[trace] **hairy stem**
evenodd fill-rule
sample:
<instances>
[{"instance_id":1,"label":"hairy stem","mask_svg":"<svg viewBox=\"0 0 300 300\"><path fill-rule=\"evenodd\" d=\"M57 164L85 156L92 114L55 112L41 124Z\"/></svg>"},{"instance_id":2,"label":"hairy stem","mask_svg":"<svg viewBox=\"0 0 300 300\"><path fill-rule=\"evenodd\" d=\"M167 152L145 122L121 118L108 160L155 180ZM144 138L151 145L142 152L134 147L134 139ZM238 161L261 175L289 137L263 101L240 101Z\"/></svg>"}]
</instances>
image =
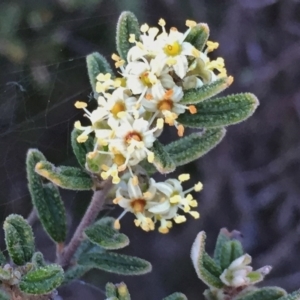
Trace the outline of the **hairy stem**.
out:
<instances>
[{"instance_id":1,"label":"hairy stem","mask_svg":"<svg viewBox=\"0 0 300 300\"><path fill-rule=\"evenodd\" d=\"M59 259L59 263L64 267L68 266L73 256L80 244L83 238L83 234L85 229L93 223L101 210L103 206L106 196L110 189L112 184L110 180L103 183L103 188L99 190L95 190L88 208L87 209L71 240L64 250L62 254Z\"/></svg>"}]
</instances>

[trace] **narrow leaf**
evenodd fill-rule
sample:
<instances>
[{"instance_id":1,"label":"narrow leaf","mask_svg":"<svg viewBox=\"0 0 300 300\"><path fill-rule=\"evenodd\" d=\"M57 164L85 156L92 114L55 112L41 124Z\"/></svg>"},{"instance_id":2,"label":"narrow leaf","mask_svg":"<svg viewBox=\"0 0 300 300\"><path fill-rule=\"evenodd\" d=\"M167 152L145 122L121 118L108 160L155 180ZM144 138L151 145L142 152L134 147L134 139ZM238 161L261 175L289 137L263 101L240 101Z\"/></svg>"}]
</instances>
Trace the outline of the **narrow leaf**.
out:
<instances>
[{"instance_id":1,"label":"narrow leaf","mask_svg":"<svg viewBox=\"0 0 300 300\"><path fill-rule=\"evenodd\" d=\"M156 140L153 145L152 149L151 149L154 153L154 159L153 163L159 172L163 174L166 174L174 171L176 167L175 163L168 153L164 147L160 142Z\"/></svg>"},{"instance_id":2,"label":"narrow leaf","mask_svg":"<svg viewBox=\"0 0 300 300\"><path fill-rule=\"evenodd\" d=\"M206 235L204 231L201 231L197 236L192 246L191 253L191 258L196 272L198 276L204 283L210 287L220 288L224 287L222 281L207 270L204 266L204 262L205 244Z\"/></svg>"},{"instance_id":3,"label":"narrow leaf","mask_svg":"<svg viewBox=\"0 0 300 300\"><path fill-rule=\"evenodd\" d=\"M180 103L185 104L196 104L208 99L218 94L224 90L231 85L232 81L232 77L225 77L218 79L208 84L204 84L202 87L195 89L190 89L184 92L184 96L183 97L180 101Z\"/></svg>"},{"instance_id":4,"label":"narrow leaf","mask_svg":"<svg viewBox=\"0 0 300 300\"><path fill-rule=\"evenodd\" d=\"M242 93L220 98L213 99L204 101L196 105L197 113L191 114L188 110L183 114L178 117L177 121L183 125L194 128L211 128L236 124L248 118L253 114L257 107L259 103L257 99L253 94L247 93Z\"/></svg>"},{"instance_id":5,"label":"narrow leaf","mask_svg":"<svg viewBox=\"0 0 300 300\"><path fill-rule=\"evenodd\" d=\"M220 231L217 239L215 248L214 253L214 259L218 265L220 265L220 261L222 248L225 243L231 240L230 232L225 228L222 228Z\"/></svg>"},{"instance_id":6,"label":"narrow leaf","mask_svg":"<svg viewBox=\"0 0 300 300\"><path fill-rule=\"evenodd\" d=\"M90 241L96 244L97 244L103 248L109 250L113 250L123 248L129 244L129 240L127 236L126 235L121 233L113 227L114 218L112 218L108 217L107 220L101 220L93 225L89 227L85 230L85 233Z\"/></svg>"},{"instance_id":7,"label":"narrow leaf","mask_svg":"<svg viewBox=\"0 0 300 300\"><path fill-rule=\"evenodd\" d=\"M219 278L222 273L222 271L221 269L211 257L205 252L203 256L203 265L206 270L215 276Z\"/></svg>"},{"instance_id":8,"label":"narrow leaf","mask_svg":"<svg viewBox=\"0 0 300 300\"><path fill-rule=\"evenodd\" d=\"M220 258L220 265L222 269L223 270L224 270L229 267L229 266L234 260L243 255L243 250L242 246L240 242L236 240L230 240L232 241L225 242L222 247L221 249Z\"/></svg>"},{"instance_id":9,"label":"narrow leaf","mask_svg":"<svg viewBox=\"0 0 300 300\"><path fill-rule=\"evenodd\" d=\"M95 52L88 55L87 55L86 59L88 74L91 85L94 92L96 92L96 84L97 80L96 79L97 75L101 73L105 74L108 73L113 74L113 72L108 62L105 58L104 56L97 52Z\"/></svg>"},{"instance_id":10,"label":"narrow leaf","mask_svg":"<svg viewBox=\"0 0 300 300\"><path fill-rule=\"evenodd\" d=\"M33 271L28 273L22 277L19 287L20 287L20 290L28 294L33 294L37 295L46 294L52 291L60 286L64 278L64 273L62 267L53 263L52 265L48 265L44 267L39 268Z\"/></svg>"},{"instance_id":11,"label":"narrow leaf","mask_svg":"<svg viewBox=\"0 0 300 300\"><path fill-rule=\"evenodd\" d=\"M234 300L272 300L281 299L282 296L286 295L285 289L284 291L283 289L276 287L267 287L252 291L245 294L244 293L234 298Z\"/></svg>"},{"instance_id":12,"label":"narrow leaf","mask_svg":"<svg viewBox=\"0 0 300 300\"><path fill-rule=\"evenodd\" d=\"M152 268L151 264L147 261L136 257L119 254L107 252L103 253L89 253L84 256L80 257L78 263L82 265L87 266L122 275L141 275L150 272Z\"/></svg>"},{"instance_id":13,"label":"narrow leaf","mask_svg":"<svg viewBox=\"0 0 300 300\"><path fill-rule=\"evenodd\" d=\"M7 249L10 256L14 263L18 265L24 265L25 263L30 261L34 252L34 239L32 229L30 225L26 221L23 217L15 214L11 214L11 215L7 217L5 221L3 226L5 234L5 240Z\"/></svg>"},{"instance_id":14,"label":"narrow leaf","mask_svg":"<svg viewBox=\"0 0 300 300\"><path fill-rule=\"evenodd\" d=\"M78 162L82 168L85 168L86 158L87 153L93 151L94 145L93 137L90 134L88 137L87 141L83 143L79 143L77 142L77 138L82 132L82 131L75 128L74 128L71 134L71 143L73 151L76 157Z\"/></svg>"},{"instance_id":15,"label":"narrow leaf","mask_svg":"<svg viewBox=\"0 0 300 300\"><path fill-rule=\"evenodd\" d=\"M163 300L187 300L187 298L184 294L177 292L175 293L174 293L164 298Z\"/></svg>"},{"instance_id":16,"label":"narrow leaf","mask_svg":"<svg viewBox=\"0 0 300 300\"><path fill-rule=\"evenodd\" d=\"M40 175L52 182L56 185L62 188L74 190L90 190L93 186L93 182L91 178L87 173L82 170L78 168L64 166L56 167L48 161L42 161L36 164L35 171Z\"/></svg>"},{"instance_id":17,"label":"narrow leaf","mask_svg":"<svg viewBox=\"0 0 300 300\"><path fill-rule=\"evenodd\" d=\"M196 48L200 51L202 51L204 48L208 39L209 35L209 28L207 24L203 23L199 23L191 29L185 40L185 42L189 42L190 43Z\"/></svg>"},{"instance_id":18,"label":"narrow leaf","mask_svg":"<svg viewBox=\"0 0 300 300\"><path fill-rule=\"evenodd\" d=\"M130 12L126 11L121 14L118 21L117 25L116 40L116 44L118 52L121 58L126 61L127 57L127 54L129 50L133 45L133 44L129 42L130 34L134 34L136 40L139 40L140 34L140 30L138 21L134 14Z\"/></svg>"},{"instance_id":19,"label":"narrow leaf","mask_svg":"<svg viewBox=\"0 0 300 300\"><path fill-rule=\"evenodd\" d=\"M64 241L66 237L67 228L66 219L66 214L64 205L61 198L58 190L56 186L51 183L43 184L41 176L35 172L35 167L38 162L45 161L46 163L46 159L42 153L35 149L28 150L26 162L27 168L28 187L31 195L32 202L36 210L43 227L48 234L55 242L60 243Z\"/></svg>"},{"instance_id":20,"label":"narrow leaf","mask_svg":"<svg viewBox=\"0 0 300 300\"><path fill-rule=\"evenodd\" d=\"M176 164L176 166L184 165L199 158L204 155L216 146L222 140L225 135L226 131L224 128L217 128L215 129L208 129L200 133L193 133L174 142L172 142L165 146L165 150L170 156Z\"/></svg>"},{"instance_id":21,"label":"narrow leaf","mask_svg":"<svg viewBox=\"0 0 300 300\"><path fill-rule=\"evenodd\" d=\"M106 293L106 297L109 298L113 297L117 297L117 290L116 286L112 283L108 282L105 287Z\"/></svg>"},{"instance_id":22,"label":"narrow leaf","mask_svg":"<svg viewBox=\"0 0 300 300\"><path fill-rule=\"evenodd\" d=\"M64 279L62 283L62 285L65 285L75 280L80 278L92 268L89 267L76 264L66 270L64 274Z\"/></svg>"}]
</instances>

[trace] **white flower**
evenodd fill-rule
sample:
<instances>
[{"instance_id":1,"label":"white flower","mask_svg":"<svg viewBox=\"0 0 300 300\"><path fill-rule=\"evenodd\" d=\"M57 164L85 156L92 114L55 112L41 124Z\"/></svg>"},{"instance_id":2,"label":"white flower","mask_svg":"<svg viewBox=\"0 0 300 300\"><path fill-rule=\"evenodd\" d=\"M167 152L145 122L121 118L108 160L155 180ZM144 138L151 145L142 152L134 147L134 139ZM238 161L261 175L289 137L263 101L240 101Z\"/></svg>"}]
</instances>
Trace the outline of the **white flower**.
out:
<instances>
[{"instance_id":1,"label":"white flower","mask_svg":"<svg viewBox=\"0 0 300 300\"><path fill-rule=\"evenodd\" d=\"M99 108L107 112L107 124L113 129L119 125L122 118L127 118L132 119L132 115L139 114L135 107L137 100L135 97L131 96L129 90L120 87L115 89L112 94L104 93L104 97L99 95L98 102Z\"/></svg>"},{"instance_id":2,"label":"white flower","mask_svg":"<svg viewBox=\"0 0 300 300\"><path fill-rule=\"evenodd\" d=\"M162 128L163 124L163 120L158 119L157 126L151 129L149 122L141 118L140 119L136 119L130 122L126 119L122 119L119 126L115 130L115 136L110 140L109 144L109 148L112 151L116 151L120 153L125 157L125 161L123 166L119 167L120 170L125 169L128 165L132 166L137 164L145 158L148 157L148 161L152 162L154 158L154 154L148 149L152 147L155 140L154 132L158 129Z\"/></svg>"},{"instance_id":3,"label":"white flower","mask_svg":"<svg viewBox=\"0 0 300 300\"><path fill-rule=\"evenodd\" d=\"M118 218L115 223L115 227L120 227L119 221L128 211L136 215L135 225L141 228L146 231L154 230L154 223L152 219L152 215L147 212L148 208L152 206L152 200L156 193L155 183L154 179L150 179L149 186L146 192L142 193L140 186L138 185L137 178L130 178L128 184L123 187L119 187L116 193L116 197L113 202L124 208L123 212Z\"/></svg>"},{"instance_id":4,"label":"white flower","mask_svg":"<svg viewBox=\"0 0 300 300\"><path fill-rule=\"evenodd\" d=\"M196 23L191 21L187 21L187 24L190 28L184 33L179 32L175 27L172 27L168 35L165 29L165 21L161 18L158 24L162 27L163 33L158 36L156 42L155 40L155 45L160 51L154 59L158 65L162 65L167 64L168 66L172 66L176 74L182 79L186 75L188 68L188 61L187 56L194 57L199 57L200 53L193 45L188 42L184 41L190 30Z\"/></svg>"},{"instance_id":5,"label":"white flower","mask_svg":"<svg viewBox=\"0 0 300 300\"><path fill-rule=\"evenodd\" d=\"M251 282L250 278L248 276L249 273L252 272L252 267L247 265L251 264L252 259L250 255L246 254L244 254L244 255L236 259L230 264L228 268L224 270L220 277L221 280L225 285L234 287L238 287L250 284Z\"/></svg>"}]
</instances>

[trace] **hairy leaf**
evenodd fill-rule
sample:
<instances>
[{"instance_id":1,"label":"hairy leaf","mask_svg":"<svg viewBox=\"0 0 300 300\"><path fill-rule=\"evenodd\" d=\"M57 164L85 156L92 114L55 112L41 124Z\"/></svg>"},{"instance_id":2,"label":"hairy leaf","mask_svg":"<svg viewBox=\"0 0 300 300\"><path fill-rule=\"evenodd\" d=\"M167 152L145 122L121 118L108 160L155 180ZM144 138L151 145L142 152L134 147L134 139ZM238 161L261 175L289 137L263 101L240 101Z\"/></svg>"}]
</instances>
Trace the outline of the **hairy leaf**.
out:
<instances>
[{"instance_id":1,"label":"hairy leaf","mask_svg":"<svg viewBox=\"0 0 300 300\"><path fill-rule=\"evenodd\" d=\"M208 152L216 146L222 140L225 135L226 131L224 128L217 128L215 129L208 129L200 133L193 133L176 141L170 143L164 147L166 152L167 152L176 164L178 166L184 165L199 158Z\"/></svg>"},{"instance_id":2,"label":"hairy leaf","mask_svg":"<svg viewBox=\"0 0 300 300\"><path fill-rule=\"evenodd\" d=\"M97 80L96 79L97 75L101 73L105 74L108 73L113 74L113 72L108 62L105 58L104 56L97 52L95 52L86 56L86 60L88 73L89 79L94 92L96 92L96 84Z\"/></svg>"},{"instance_id":3,"label":"hairy leaf","mask_svg":"<svg viewBox=\"0 0 300 300\"><path fill-rule=\"evenodd\" d=\"M127 54L129 50L133 45L133 44L129 42L130 34L134 34L135 35L135 39L138 40L140 36L140 30L138 21L134 14L128 11L124 11L120 16L117 25L116 40L116 44L118 52L121 58L126 61L127 59Z\"/></svg>"},{"instance_id":4,"label":"hairy leaf","mask_svg":"<svg viewBox=\"0 0 300 300\"><path fill-rule=\"evenodd\" d=\"M42 253L40 252L36 252L33 254L32 261L32 262L36 268L44 267L46 264L44 260L44 257Z\"/></svg>"},{"instance_id":5,"label":"hairy leaf","mask_svg":"<svg viewBox=\"0 0 300 300\"><path fill-rule=\"evenodd\" d=\"M44 267L39 268L33 271L28 273L22 277L19 287L20 287L20 290L28 294L32 294L39 295L48 293L59 287L63 281L64 277L64 273L61 266L55 264L51 264Z\"/></svg>"},{"instance_id":6,"label":"hairy leaf","mask_svg":"<svg viewBox=\"0 0 300 300\"><path fill-rule=\"evenodd\" d=\"M11 272L8 270L4 269L0 267L0 280L2 281L9 280L11 277Z\"/></svg>"},{"instance_id":7,"label":"hairy leaf","mask_svg":"<svg viewBox=\"0 0 300 300\"><path fill-rule=\"evenodd\" d=\"M207 24L203 23L199 23L191 29L185 40L185 41L190 43L196 48L200 51L202 51L204 48L208 39L209 35L209 28Z\"/></svg>"},{"instance_id":8,"label":"hairy leaf","mask_svg":"<svg viewBox=\"0 0 300 300\"><path fill-rule=\"evenodd\" d=\"M242 246L240 242L236 240L230 240L232 241L225 242L222 247L220 255L220 265L222 269L223 270L229 267L229 266L234 260L243 255L243 250Z\"/></svg>"},{"instance_id":9,"label":"hairy leaf","mask_svg":"<svg viewBox=\"0 0 300 300\"><path fill-rule=\"evenodd\" d=\"M1 290L0 291L0 300L8 300L11 298L9 296L5 291Z\"/></svg>"},{"instance_id":10,"label":"hairy leaf","mask_svg":"<svg viewBox=\"0 0 300 300\"><path fill-rule=\"evenodd\" d=\"M117 297L117 290L116 286L112 283L108 282L105 287L106 293L106 297L109 298L113 297Z\"/></svg>"},{"instance_id":11,"label":"hairy leaf","mask_svg":"<svg viewBox=\"0 0 300 300\"><path fill-rule=\"evenodd\" d=\"M123 248L129 244L129 240L126 235L121 233L113 227L114 218L107 217L105 221L102 219L86 229L85 233L90 241L100 246L105 249L109 250L113 250Z\"/></svg>"},{"instance_id":12,"label":"hairy leaf","mask_svg":"<svg viewBox=\"0 0 300 300\"><path fill-rule=\"evenodd\" d=\"M32 229L30 225L26 221L23 217L15 214L10 214L12 215L8 216L4 222L3 229L4 227L6 246L9 254L14 263L18 265L24 265L25 263L30 261L34 252L34 239Z\"/></svg>"},{"instance_id":13,"label":"hairy leaf","mask_svg":"<svg viewBox=\"0 0 300 300\"><path fill-rule=\"evenodd\" d=\"M187 300L187 298L184 294L177 292L175 293L174 293L162 299L165 300Z\"/></svg>"},{"instance_id":14,"label":"hairy leaf","mask_svg":"<svg viewBox=\"0 0 300 300\"><path fill-rule=\"evenodd\" d=\"M272 300L281 299L282 296L286 295L286 293L283 289L276 287L266 287L264 288L263 288L245 293L243 293L234 298L234 300Z\"/></svg>"},{"instance_id":15,"label":"hairy leaf","mask_svg":"<svg viewBox=\"0 0 300 300\"><path fill-rule=\"evenodd\" d=\"M280 300L300 300L300 290L298 290L292 293L287 295L277 299Z\"/></svg>"},{"instance_id":16,"label":"hairy leaf","mask_svg":"<svg viewBox=\"0 0 300 300\"><path fill-rule=\"evenodd\" d=\"M82 170L78 168L64 166L56 167L48 161L42 161L36 164L35 171L40 175L44 177L58 186L62 188L74 190L90 190L93 186L93 182L91 178L87 173Z\"/></svg>"},{"instance_id":17,"label":"hairy leaf","mask_svg":"<svg viewBox=\"0 0 300 300\"><path fill-rule=\"evenodd\" d=\"M77 142L77 138L82 132L82 131L75 128L74 128L71 134L71 143L73 151L76 157L78 162L82 168L85 168L86 158L86 154L92 151L93 151L94 145L93 137L90 134L88 137L87 141L83 143L79 143Z\"/></svg>"},{"instance_id":18,"label":"hairy leaf","mask_svg":"<svg viewBox=\"0 0 300 300\"><path fill-rule=\"evenodd\" d=\"M159 172L163 174L166 174L174 171L176 167L175 163L169 154L161 143L157 140L153 143L153 146L151 150L154 152L154 161L153 163Z\"/></svg>"},{"instance_id":19,"label":"hairy leaf","mask_svg":"<svg viewBox=\"0 0 300 300\"><path fill-rule=\"evenodd\" d=\"M204 268L210 272L210 273L219 278L222 273L222 271L221 269L211 257L205 252L203 256L203 264Z\"/></svg>"},{"instance_id":20,"label":"hairy leaf","mask_svg":"<svg viewBox=\"0 0 300 300\"><path fill-rule=\"evenodd\" d=\"M218 265L220 265L220 261L222 249L223 245L227 242L231 240L230 232L225 228L222 228L220 231L220 232L217 239L215 248L214 253L214 259Z\"/></svg>"},{"instance_id":21,"label":"hairy leaf","mask_svg":"<svg viewBox=\"0 0 300 300\"><path fill-rule=\"evenodd\" d=\"M191 251L191 258L196 272L198 276L204 283L210 287L218 288L222 288L223 284L221 280L217 277L208 271L204 266L205 244L206 235L204 231L201 231L197 236L193 244Z\"/></svg>"},{"instance_id":22,"label":"hairy leaf","mask_svg":"<svg viewBox=\"0 0 300 300\"><path fill-rule=\"evenodd\" d=\"M218 94L224 90L231 85L232 81L232 77L222 77L224 78L217 79L217 80L207 84L205 84L201 87L196 89L190 89L184 92L184 96L183 97L180 101L181 104L196 104L208 99Z\"/></svg>"},{"instance_id":23,"label":"hairy leaf","mask_svg":"<svg viewBox=\"0 0 300 300\"><path fill-rule=\"evenodd\" d=\"M64 274L64 279L62 283L62 285L65 285L73 281L73 280L81 278L82 276L90 270L91 270L91 267L89 267L76 264L66 270Z\"/></svg>"},{"instance_id":24,"label":"hairy leaf","mask_svg":"<svg viewBox=\"0 0 300 300\"><path fill-rule=\"evenodd\" d=\"M141 275L150 272L152 268L150 263L147 261L136 257L119 254L107 252L103 253L89 253L83 256L79 259L78 263L82 265L87 266L122 275Z\"/></svg>"},{"instance_id":25,"label":"hairy leaf","mask_svg":"<svg viewBox=\"0 0 300 300\"><path fill-rule=\"evenodd\" d=\"M211 128L230 125L238 123L248 118L253 114L257 107L259 103L257 99L253 94L247 93L242 93L225 97L208 100L201 102L196 105L197 113L192 114L188 111L178 117L177 121L183 125L194 128Z\"/></svg>"}]
</instances>

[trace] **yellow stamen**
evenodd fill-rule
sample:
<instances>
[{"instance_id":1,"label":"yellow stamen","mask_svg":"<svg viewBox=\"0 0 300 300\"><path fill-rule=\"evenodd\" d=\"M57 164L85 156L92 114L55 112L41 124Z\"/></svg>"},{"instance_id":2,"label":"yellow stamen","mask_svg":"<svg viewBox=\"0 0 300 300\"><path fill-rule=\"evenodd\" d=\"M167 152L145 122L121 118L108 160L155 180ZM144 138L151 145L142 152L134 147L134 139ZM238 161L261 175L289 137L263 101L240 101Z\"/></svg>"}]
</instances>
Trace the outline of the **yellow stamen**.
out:
<instances>
[{"instance_id":1,"label":"yellow stamen","mask_svg":"<svg viewBox=\"0 0 300 300\"><path fill-rule=\"evenodd\" d=\"M191 28L196 26L197 24L195 21L191 20L186 20L186 25L185 23L186 26Z\"/></svg>"},{"instance_id":2,"label":"yellow stamen","mask_svg":"<svg viewBox=\"0 0 300 300\"><path fill-rule=\"evenodd\" d=\"M144 33L146 33L149 29L148 23L147 25L146 23L144 24L140 27L140 31Z\"/></svg>"},{"instance_id":3,"label":"yellow stamen","mask_svg":"<svg viewBox=\"0 0 300 300\"><path fill-rule=\"evenodd\" d=\"M193 114L197 113L197 109L194 105L190 105L189 107L188 105L188 109L191 114Z\"/></svg>"},{"instance_id":4,"label":"yellow stamen","mask_svg":"<svg viewBox=\"0 0 300 300\"><path fill-rule=\"evenodd\" d=\"M169 200L171 204L176 204L180 202L181 198L179 195L175 195L169 198L171 199Z\"/></svg>"},{"instance_id":5,"label":"yellow stamen","mask_svg":"<svg viewBox=\"0 0 300 300\"><path fill-rule=\"evenodd\" d=\"M129 40L127 40L131 43L135 43L135 34L130 34Z\"/></svg>"},{"instance_id":6,"label":"yellow stamen","mask_svg":"<svg viewBox=\"0 0 300 300\"><path fill-rule=\"evenodd\" d=\"M217 42L207 41L207 47L206 51L207 53L211 52L219 47L219 43Z\"/></svg>"},{"instance_id":7,"label":"yellow stamen","mask_svg":"<svg viewBox=\"0 0 300 300\"><path fill-rule=\"evenodd\" d=\"M121 228L120 221L119 220L115 220L114 223L114 227L117 231L118 230Z\"/></svg>"},{"instance_id":8,"label":"yellow stamen","mask_svg":"<svg viewBox=\"0 0 300 300\"><path fill-rule=\"evenodd\" d=\"M197 58L200 57L200 51L195 48L193 48L192 51L192 55Z\"/></svg>"},{"instance_id":9,"label":"yellow stamen","mask_svg":"<svg viewBox=\"0 0 300 300\"><path fill-rule=\"evenodd\" d=\"M139 181L138 182L138 177L137 176L133 176L132 181L132 182L134 186L138 185Z\"/></svg>"},{"instance_id":10,"label":"yellow stamen","mask_svg":"<svg viewBox=\"0 0 300 300\"><path fill-rule=\"evenodd\" d=\"M88 137L87 135L79 135L77 138L77 142L79 143L83 143L87 141Z\"/></svg>"},{"instance_id":11,"label":"yellow stamen","mask_svg":"<svg viewBox=\"0 0 300 300\"><path fill-rule=\"evenodd\" d=\"M109 170L109 166L108 166L104 164L102 166L101 164L101 169L105 171L108 171Z\"/></svg>"},{"instance_id":12,"label":"yellow stamen","mask_svg":"<svg viewBox=\"0 0 300 300\"><path fill-rule=\"evenodd\" d=\"M159 101L157 105L157 109L161 111L168 110L166 111L171 111L173 107L173 101L171 100L161 100L163 101Z\"/></svg>"},{"instance_id":13,"label":"yellow stamen","mask_svg":"<svg viewBox=\"0 0 300 300\"><path fill-rule=\"evenodd\" d=\"M115 200L114 198L112 202L115 204L117 204L121 201L119 200L122 200L122 197L116 197Z\"/></svg>"},{"instance_id":14,"label":"yellow stamen","mask_svg":"<svg viewBox=\"0 0 300 300\"><path fill-rule=\"evenodd\" d=\"M153 163L154 159L154 153L152 152L150 152L147 157L149 163Z\"/></svg>"},{"instance_id":15,"label":"yellow stamen","mask_svg":"<svg viewBox=\"0 0 300 300\"><path fill-rule=\"evenodd\" d=\"M198 183L194 185L194 190L197 192L201 191L203 188L203 184L200 182L198 182Z\"/></svg>"},{"instance_id":16,"label":"yellow stamen","mask_svg":"<svg viewBox=\"0 0 300 300\"><path fill-rule=\"evenodd\" d=\"M124 102L120 101L116 102L110 111L116 119L118 117L118 113L120 112L124 112L126 109Z\"/></svg>"},{"instance_id":17,"label":"yellow stamen","mask_svg":"<svg viewBox=\"0 0 300 300\"><path fill-rule=\"evenodd\" d=\"M162 118L158 118L160 119L157 119L156 125L158 129L162 129L164 125L164 120Z\"/></svg>"},{"instance_id":18,"label":"yellow stamen","mask_svg":"<svg viewBox=\"0 0 300 300\"><path fill-rule=\"evenodd\" d=\"M115 63L115 67L118 68L124 65L125 63L125 61L123 60L119 60L119 61Z\"/></svg>"},{"instance_id":19,"label":"yellow stamen","mask_svg":"<svg viewBox=\"0 0 300 300\"><path fill-rule=\"evenodd\" d=\"M78 109L82 109L87 107L87 103L79 101L75 101L77 102L73 105Z\"/></svg>"},{"instance_id":20,"label":"yellow stamen","mask_svg":"<svg viewBox=\"0 0 300 300\"><path fill-rule=\"evenodd\" d=\"M186 217L181 215L180 216L176 216L174 219L175 223L179 224L185 222L186 221Z\"/></svg>"},{"instance_id":21,"label":"yellow stamen","mask_svg":"<svg viewBox=\"0 0 300 300\"><path fill-rule=\"evenodd\" d=\"M227 82L228 86L232 84L234 80L234 77L233 76L229 76Z\"/></svg>"},{"instance_id":22,"label":"yellow stamen","mask_svg":"<svg viewBox=\"0 0 300 300\"><path fill-rule=\"evenodd\" d=\"M111 60L118 61L121 59L120 56L116 55L118 54L113 53L111 57L113 59Z\"/></svg>"},{"instance_id":23,"label":"yellow stamen","mask_svg":"<svg viewBox=\"0 0 300 300\"><path fill-rule=\"evenodd\" d=\"M178 136L182 137L184 133L184 128L182 124L178 125L178 129L177 127L178 131Z\"/></svg>"},{"instance_id":24,"label":"yellow stamen","mask_svg":"<svg viewBox=\"0 0 300 300\"><path fill-rule=\"evenodd\" d=\"M169 231L170 230L166 227L159 227L158 231L163 234L167 234Z\"/></svg>"},{"instance_id":25,"label":"yellow stamen","mask_svg":"<svg viewBox=\"0 0 300 300\"><path fill-rule=\"evenodd\" d=\"M196 219L199 219L200 217L200 216L199 212L193 211L188 212L190 213L190 215Z\"/></svg>"},{"instance_id":26,"label":"yellow stamen","mask_svg":"<svg viewBox=\"0 0 300 300\"><path fill-rule=\"evenodd\" d=\"M165 20L161 18L161 20L160 18L158 24L163 27L163 26L167 25L166 24Z\"/></svg>"},{"instance_id":27,"label":"yellow stamen","mask_svg":"<svg viewBox=\"0 0 300 300\"><path fill-rule=\"evenodd\" d=\"M99 81L104 81L102 82L109 80L110 80L111 76L111 75L110 73L106 73L106 74L101 73L97 75L96 79Z\"/></svg>"},{"instance_id":28,"label":"yellow stamen","mask_svg":"<svg viewBox=\"0 0 300 300\"><path fill-rule=\"evenodd\" d=\"M119 184L120 182L120 178L116 175L117 176L113 176L113 178L112 183L115 184Z\"/></svg>"},{"instance_id":29,"label":"yellow stamen","mask_svg":"<svg viewBox=\"0 0 300 300\"><path fill-rule=\"evenodd\" d=\"M182 174L178 176L179 181L181 182L188 181L190 178L190 174Z\"/></svg>"},{"instance_id":30,"label":"yellow stamen","mask_svg":"<svg viewBox=\"0 0 300 300\"><path fill-rule=\"evenodd\" d=\"M74 124L74 127L77 129L81 129L81 125L80 121L76 121Z\"/></svg>"},{"instance_id":31,"label":"yellow stamen","mask_svg":"<svg viewBox=\"0 0 300 300\"><path fill-rule=\"evenodd\" d=\"M176 41L172 44L167 44L163 49L166 55L167 54L169 56L176 56L180 54L182 49L181 44L178 42ZM172 62L171 64L173 64Z\"/></svg>"}]
</instances>

